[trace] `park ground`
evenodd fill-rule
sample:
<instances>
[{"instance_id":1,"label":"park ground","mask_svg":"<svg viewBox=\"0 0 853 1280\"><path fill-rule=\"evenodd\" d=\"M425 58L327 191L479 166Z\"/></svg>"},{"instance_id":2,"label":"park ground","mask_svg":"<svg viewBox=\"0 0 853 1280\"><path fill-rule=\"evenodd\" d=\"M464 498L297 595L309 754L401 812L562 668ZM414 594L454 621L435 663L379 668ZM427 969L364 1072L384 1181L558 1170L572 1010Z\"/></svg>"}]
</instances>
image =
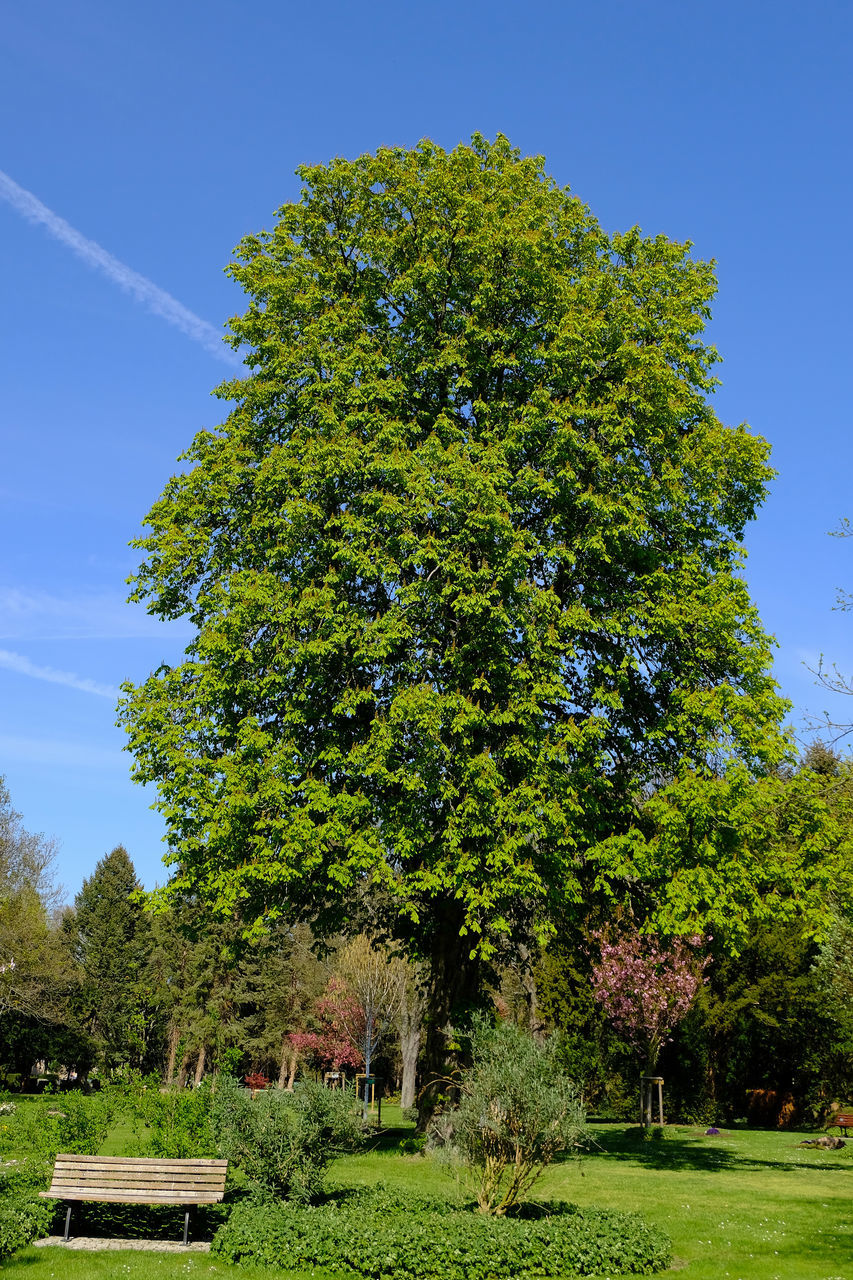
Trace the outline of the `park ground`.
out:
<instances>
[{"instance_id":1,"label":"park ground","mask_svg":"<svg viewBox=\"0 0 853 1280\"><path fill-rule=\"evenodd\" d=\"M798 1142L813 1135L732 1128L708 1137L702 1127L668 1126L661 1137L642 1140L636 1127L600 1123L592 1126L596 1146L580 1160L571 1159L550 1168L536 1190L537 1197L640 1212L672 1236L675 1259L673 1273L687 1280L853 1280L853 1141L837 1153L801 1148ZM95 1253L41 1247L28 1249L6 1262L1 1270L13 1280L174 1280L197 1276L197 1280L251 1280L329 1280L333 1273L256 1270L230 1267L208 1254L164 1254L123 1251ZM338 1159L330 1170L329 1186L355 1186L380 1181L404 1189L462 1195L448 1174L422 1155L403 1154L398 1143L409 1133L396 1109L384 1108L383 1119L387 1126L364 1153ZM106 1140L105 1153L119 1153L129 1136L121 1127Z\"/></svg>"}]
</instances>

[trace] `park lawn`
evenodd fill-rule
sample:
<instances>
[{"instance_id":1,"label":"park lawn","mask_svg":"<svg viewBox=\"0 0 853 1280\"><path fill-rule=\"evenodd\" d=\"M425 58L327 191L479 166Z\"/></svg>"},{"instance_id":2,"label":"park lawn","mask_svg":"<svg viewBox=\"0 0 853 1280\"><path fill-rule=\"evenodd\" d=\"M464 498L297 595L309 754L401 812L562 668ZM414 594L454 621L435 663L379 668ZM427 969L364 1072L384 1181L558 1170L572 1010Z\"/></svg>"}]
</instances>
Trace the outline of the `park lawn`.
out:
<instances>
[{"instance_id":1,"label":"park lawn","mask_svg":"<svg viewBox=\"0 0 853 1280\"><path fill-rule=\"evenodd\" d=\"M735 1129L706 1137L702 1128L670 1126L661 1140L641 1141L637 1130L620 1125L594 1125L596 1148L580 1162L569 1160L551 1168L537 1188L538 1196L640 1212L667 1231L673 1239L678 1275L686 1280L853 1280L853 1142L838 1153L813 1151L796 1146L804 1135ZM5 1263L3 1272L21 1280L104 1280L116 1276L171 1280L192 1275L252 1280L331 1280L331 1273L234 1269L207 1255L112 1252L98 1254L51 1249L28 1249ZM466 1190L426 1157L401 1154L398 1141L409 1131L402 1126L373 1137L366 1151L334 1162L328 1183L341 1188L383 1181L388 1185L466 1197ZM118 1145L119 1134L113 1134L109 1146Z\"/></svg>"},{"instance_id":2,"label":"park lawn","mask_svg":"<svg viewBox=\"0 0 853 1280\"><path fill-rule=\"evenodd\" d=\"M354 1280L351 1274L345 1277L327 1271L293 1272L275 1269L238 1267L223 1263L209 1254L171 1254L120 1250L97 1252L68 1250L61 1247L34 1247L25 1250L0 1265L0 1274L19 1280L144 1280L222 1280Z\"/></svg>"},{"instance_id":3,"label":"park lawn","mask_svg":"<svg viewBox=\"0 0 853 1280\"><path fill-rule=\"evenodd\" d=\"M537 1197L640 1212L671 1235L679 1276L695 1280L853 1280L853 1142L839 1152L821 1152L798 1147L797 1142L814 1134L736 1129L705 1137L703 1128L670 1126L661 1141L642 1141L637 1129L618 1125L595 1125L592 1130L599 1148L579 1161L569 1160L550 1168L536 1189ZM392 1185L439 1191L453 1185L447 1174L419 1156L401 1156L390 1149L338 1160L331 1175L338 1185L364 1184L380 1179Z\"/></svg>"}]
</instances>

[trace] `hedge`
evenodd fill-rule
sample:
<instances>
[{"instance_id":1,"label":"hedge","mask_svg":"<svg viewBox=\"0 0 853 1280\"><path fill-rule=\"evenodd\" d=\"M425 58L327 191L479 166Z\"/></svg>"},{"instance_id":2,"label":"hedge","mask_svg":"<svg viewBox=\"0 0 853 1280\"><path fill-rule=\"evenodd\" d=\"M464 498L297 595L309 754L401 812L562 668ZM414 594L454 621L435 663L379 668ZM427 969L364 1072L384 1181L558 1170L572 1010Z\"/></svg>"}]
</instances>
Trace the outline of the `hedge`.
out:
<instances>
[{"instance_id":1,"label":"hedge","mask_svg":"<svg viewBox=\"0 0 853 1280\"><path fill-rule=\"evenodd\" d=\"M672 1244L666 1235L636 1214L557 1203L511 1217L492 1218L441 1200L406 1195L405 1200L383 1189L348 1194L313 1207L255 1198L239 1203L214 1238L212 1250L227 1262L293 1269L321 1267L379 1280L485 1280L495 1277L538 1277L599 1274L618 1275L649 1275L670 1265Z\"/></svg>"}]
</instances>

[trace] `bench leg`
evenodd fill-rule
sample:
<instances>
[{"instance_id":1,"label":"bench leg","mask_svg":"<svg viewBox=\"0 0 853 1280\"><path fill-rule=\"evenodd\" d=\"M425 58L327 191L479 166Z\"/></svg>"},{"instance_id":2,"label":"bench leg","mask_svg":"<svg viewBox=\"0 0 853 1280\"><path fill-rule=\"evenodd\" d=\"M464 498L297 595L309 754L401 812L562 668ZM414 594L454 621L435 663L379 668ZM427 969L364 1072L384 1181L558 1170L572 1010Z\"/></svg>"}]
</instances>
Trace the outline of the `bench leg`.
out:
<instances>
[{"instance_id":1,"label":"bench leg","mask_svg":"<svg viewBox=\"0 0 853 1280\"><path fill-rule=\"evenodd\" d=\"M190 1212L188 1208L185 1212L185 1217L183 1237L183 1245L188 1245L188 1238L189 1222Z\"/></svg>"},{"instance_id":2,"label":"bench leg","mask_svg":"<svg viewBox=\"0 0 853 1280\"><path fill-rule=\"evenodd\" d=\"M69 1232L72 1209L72 1205L70 1203L67 1209L65 1225L65 1231L63 1239L63 1243L67 1243L69 1239Z\"/></svg>"}]
</instances>

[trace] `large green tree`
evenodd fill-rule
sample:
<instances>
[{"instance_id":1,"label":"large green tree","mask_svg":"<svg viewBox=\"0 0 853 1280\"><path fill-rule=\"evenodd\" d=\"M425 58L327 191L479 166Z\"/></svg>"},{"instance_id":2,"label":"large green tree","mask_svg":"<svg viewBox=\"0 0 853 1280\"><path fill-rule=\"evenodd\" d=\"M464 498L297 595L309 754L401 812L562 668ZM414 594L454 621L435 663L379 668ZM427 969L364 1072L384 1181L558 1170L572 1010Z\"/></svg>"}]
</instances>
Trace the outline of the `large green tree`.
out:
<instances>
[{"instance_id":1,"label":"large green tree","mask_svg":"<svg viewBox=\"0 0 853 1280\"><path fill-rule=\"evenodd\" d=\"M369 902L372 920L430 966L427 1057L435 1063L452 1009L473 998L487 966L588 892L653 884L666 927L744 919L759 909L768 880L730 829L729 797L781 756L780 705L769 673L769 646L741 575L740 540L768 484L767 445L744 428L725 428L709 406L715 352L701 340L715 286L713 268L667 237L605 233L585 205L545 174L544 162L478 136L449 153L431 142L301 169L302 197L281 209L273 230L243 239L229 272L248 294L248 311L231 323L234 344L244 348L249 374L218 389L234 405L222 427L200 433L150 514L133 596L162 618L188 617L196 629L183 661L126 690L123 712L138 781L155 782L176 869L172 892L200 892L223 914L303 920L325 935L348 927L359 903Z\"/></svg>"}]
</instances>

